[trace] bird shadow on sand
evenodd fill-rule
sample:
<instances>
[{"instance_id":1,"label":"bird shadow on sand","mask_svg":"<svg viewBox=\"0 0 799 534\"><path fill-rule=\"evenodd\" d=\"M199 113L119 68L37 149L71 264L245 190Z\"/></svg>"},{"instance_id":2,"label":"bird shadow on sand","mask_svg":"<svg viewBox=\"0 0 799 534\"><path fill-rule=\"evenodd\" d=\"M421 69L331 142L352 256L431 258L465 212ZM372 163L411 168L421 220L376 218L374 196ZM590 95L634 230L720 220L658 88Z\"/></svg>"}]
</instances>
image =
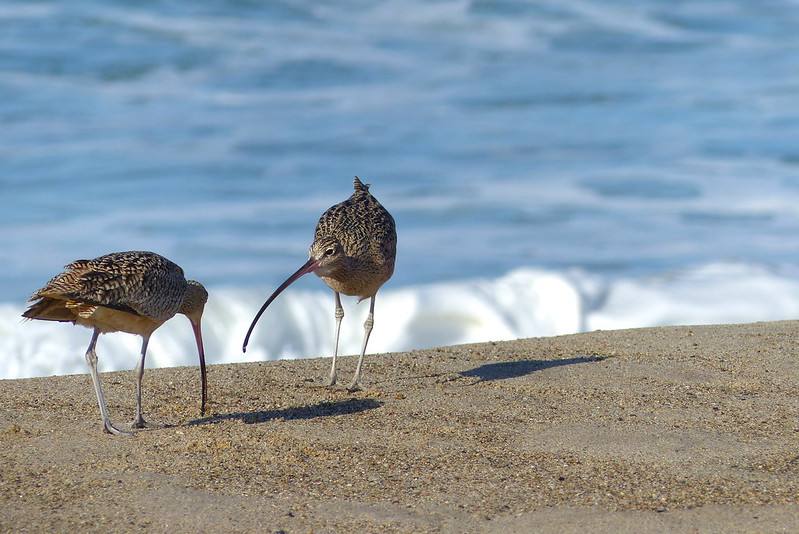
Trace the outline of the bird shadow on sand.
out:
<instances>
[{"instance_id":1,"label":"bird shadow on sand","mask_svg":"<svg viewBox=\"0 0 799 534\"><path fill-rule=\"evenodd\" d=\"M355 398L350 398L339 401L331 402L322 402L314 405L293 407L273 410L219 414L191 421L186 424L190 426L216 423L229 420L240 420L247 424L261 423L277 419L288 420L300 420L334 416L355 414L380 407L384 403L368 398L361 399Z\"/></svg>"},{"instance_id":2,"label":"bird shadow on sand","mask_svg":"<svg viewBox=\"0 0 799 534\"><path fill-rule=\"evenodd\" d=\"M516 378L531 374L535 372L556 367L601 361L606 359L610 356L587 356L585 357L578 357L555 360L526 360L510 361L486 364L460 373L460 376L479 379L474 383L486 381L492 381Z\"/></svg>"}]
</instances>

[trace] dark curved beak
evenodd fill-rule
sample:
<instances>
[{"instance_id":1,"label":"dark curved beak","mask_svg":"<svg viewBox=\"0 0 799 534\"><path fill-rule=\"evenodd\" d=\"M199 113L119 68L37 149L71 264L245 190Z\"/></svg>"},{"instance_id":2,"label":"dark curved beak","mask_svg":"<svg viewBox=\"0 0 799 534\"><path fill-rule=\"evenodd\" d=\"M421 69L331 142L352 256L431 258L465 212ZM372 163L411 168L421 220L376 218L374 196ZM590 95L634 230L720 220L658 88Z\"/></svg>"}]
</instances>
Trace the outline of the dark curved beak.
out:
<instances>
[{"instance_id":1,"label":"dark curved beak","mask_svg":"<svg viewBox=\"0 0 799 534\"><path fill-rule=\"evenodd\" d=\"M207 398L207 378L205 356L202 338L200 319L198 318L196 322L190 318L198 349L200 365L202 387L201 400L201 414L204 416Z\"/></svg>"},{"instance_id":2,"label":"dark curved beak","mask_svg":"<svg viewBox=\"0 0 799 534\"><path fill-rule=\"evenodd\" d=\"M245 337L242 348L245 353L247 346L250 337L256 324L266 309L277 296L286 288L303 275L312 272L318 267L319 261L311 257L307 262L279 286L263 305L258 312L252 322Z\"/></svg>"}]
</instances>

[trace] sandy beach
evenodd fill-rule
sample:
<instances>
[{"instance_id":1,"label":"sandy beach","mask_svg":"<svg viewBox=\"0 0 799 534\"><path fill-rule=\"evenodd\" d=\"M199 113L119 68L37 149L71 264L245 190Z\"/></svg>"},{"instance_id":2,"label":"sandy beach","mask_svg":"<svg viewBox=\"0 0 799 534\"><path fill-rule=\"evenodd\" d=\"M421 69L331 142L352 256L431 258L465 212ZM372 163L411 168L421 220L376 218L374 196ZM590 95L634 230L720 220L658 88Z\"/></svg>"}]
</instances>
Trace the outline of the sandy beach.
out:
<instances>
[{"instance_id":1,"label":"sandy beach","mask_svg":"<svg viewBox=\"0 0 799 534\"><path fill-rule=\"evenodd\" d=\"M367 357L361 392L319 387L330 363L330 358L209 366L209 414L199 415L200 388L198 368L147 369L144 380L144 417L168 426L119 437L103 433L89 375L0 381L0 532L450 532L799 532L799 324L789 321L740 325L651 328L459 346ZM135 407L133 371L102 374L111 419L119 426L133 418ZM346 385L356 358L344 357L339 378Z\"/></svg>"}]
</instances>

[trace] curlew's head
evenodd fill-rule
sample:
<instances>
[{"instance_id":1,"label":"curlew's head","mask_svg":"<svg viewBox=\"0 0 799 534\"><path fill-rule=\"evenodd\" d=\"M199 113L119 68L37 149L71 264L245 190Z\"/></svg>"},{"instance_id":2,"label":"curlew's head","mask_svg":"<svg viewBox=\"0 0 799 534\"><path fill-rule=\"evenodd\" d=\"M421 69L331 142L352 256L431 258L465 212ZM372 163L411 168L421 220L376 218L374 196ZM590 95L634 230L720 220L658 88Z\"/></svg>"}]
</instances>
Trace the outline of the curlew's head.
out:
<instances>
[{"instance_id":1,"label":"curlew's head","mask_svg":"<svg viewBox=\"0 0 799 534\"><path fill-rule=\"evenodd\" d=\"M208 299L208 292L201 283L189 279L187 283L186 291L182 305L178 312L187 316L191 323L194 333L198 350L200 365L202 386L201 401L201 414L204 414L207 397L207 380L204 348L202 339L201 328L201 320L205 305Z\"/></svg>"},{"instance_id":2,"label":"curlew's head","mask_svg":"<svg viewBox=\"0 0 799 534\"><path fill-rule=\"evenodd\" d=\"M185 315L194 323L199 323L209 296L207 291L201 283L193 280L188 280L183 302L178 312Z\"/></svg>"},{"instance_id":3,"label":"curlew's head","mask_svg":"<svg viewBox=\"0 0 799 534\"><path fill-rule=\"evenodd\" d=\"M302 273L314 272L318 277L328 276L334 273L346 262L347 258L342 245L338 238L333 236L318 237L309 248L309 262L304 266L306 270Z\"/></svg>"}]
</instances>

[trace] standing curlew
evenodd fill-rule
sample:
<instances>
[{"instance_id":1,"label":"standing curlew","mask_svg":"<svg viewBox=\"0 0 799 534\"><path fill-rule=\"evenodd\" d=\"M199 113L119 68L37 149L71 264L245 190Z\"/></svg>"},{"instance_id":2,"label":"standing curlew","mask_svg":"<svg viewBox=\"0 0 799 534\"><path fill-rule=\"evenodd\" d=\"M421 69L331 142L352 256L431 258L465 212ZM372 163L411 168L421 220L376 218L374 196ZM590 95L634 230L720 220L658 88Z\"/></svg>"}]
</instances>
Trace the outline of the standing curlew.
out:
<instances>
[{"instance_id":1,"label":"standing curlew","mask_svg":"<svg viewBox=\"0 0 799 534\"><path fill-rule=\"evenodd\" d=\"M369 191L369 184L365 185L356 176L354 180L354 193L350 198L330 208L322 215L315 229L314 239L309 251L309 260L275 290L256 315L242 344L245 352L251 334L258 320L269 305L286 287L305 274L313 272L323 280L335 293L335 310L336 330L333 360L327 386L336 384L336 367L341 321L344 315L339 293L360 297L359 302L367 298L371 298L369 313L364 325L365 331L360 355L350 390L357 390L367 343L374 323L373 316L376 292L393 274L396 252L396 232L394 219Z\"/></svg>"},{"instance_id":2,"label":"standing curlew","mask_svg":"<svg viewBox=\"0 0 799 534\"><path fill-rule=\"evenodd\" d=\"M53 278L33 295L29 301L36 301L22 314L25 318L73 323L95 329L85 356L90 370L105 430L115 434L130 434L116 428L109 419L99 379L95 346L100 334L121 331L142 336L141 360L136 367L137 385L137 410L132 428L155 427L142 418L142 383L147 345L153 332L177 313L185 314L192 324L199 354L202 385L201 413L205 412L206 396L206 372L204 351L201 334L201 317L209 294L199 282L185 279L182 267L153 252L114 252L91 260L77 260L66 266L66 270Z\"/></svg>"}]
</instances>

